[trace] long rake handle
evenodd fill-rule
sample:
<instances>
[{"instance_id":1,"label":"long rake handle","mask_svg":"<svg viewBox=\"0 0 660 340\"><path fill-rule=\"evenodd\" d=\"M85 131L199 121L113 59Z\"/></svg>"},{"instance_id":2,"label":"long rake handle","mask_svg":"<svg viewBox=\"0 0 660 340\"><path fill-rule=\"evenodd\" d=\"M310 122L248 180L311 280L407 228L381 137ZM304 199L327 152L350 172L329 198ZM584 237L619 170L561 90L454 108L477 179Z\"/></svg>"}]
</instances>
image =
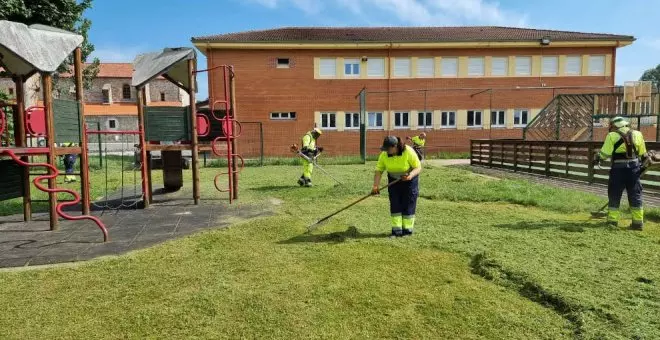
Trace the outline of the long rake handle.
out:
<instances>
[{"instance_id":1,"label":"long rake handle","mask_svg":"<svg viewBox=\"0 0 660 340\"><path fill-rule=\"evenodd\" d=\"M315 225L319 224L340 213L344 211L374 195L373 194L369 194L357 200L350 204L331 214L321 219L314 224ZM384 190L397 183L401 180L399 179L396 180L391 182L379 189L380 190Z\"/></svg>"}]
</instances>

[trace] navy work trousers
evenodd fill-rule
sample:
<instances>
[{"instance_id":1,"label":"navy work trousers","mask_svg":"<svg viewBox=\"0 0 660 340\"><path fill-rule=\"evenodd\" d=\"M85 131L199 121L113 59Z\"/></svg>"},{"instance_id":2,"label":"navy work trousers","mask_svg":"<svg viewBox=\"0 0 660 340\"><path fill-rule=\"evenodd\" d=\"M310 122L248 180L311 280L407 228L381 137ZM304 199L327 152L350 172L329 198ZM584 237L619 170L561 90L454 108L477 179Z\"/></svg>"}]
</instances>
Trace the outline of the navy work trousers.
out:
<instances>
[{"instance_id":1,"label":"navy work trousers","mask_svg":"<svg viewBox=\"0 0 660 340\"><path fill-rule=\"evenodd\" d=\"M390 205L390 214L400 214L404 216L413 216L415 215L417 200L419 192L419 177L417 176L410 181L401 181L389 187L388 189ZM388 179L390 183L396 179L388 175Z\"/></svg>"}]
</instances>

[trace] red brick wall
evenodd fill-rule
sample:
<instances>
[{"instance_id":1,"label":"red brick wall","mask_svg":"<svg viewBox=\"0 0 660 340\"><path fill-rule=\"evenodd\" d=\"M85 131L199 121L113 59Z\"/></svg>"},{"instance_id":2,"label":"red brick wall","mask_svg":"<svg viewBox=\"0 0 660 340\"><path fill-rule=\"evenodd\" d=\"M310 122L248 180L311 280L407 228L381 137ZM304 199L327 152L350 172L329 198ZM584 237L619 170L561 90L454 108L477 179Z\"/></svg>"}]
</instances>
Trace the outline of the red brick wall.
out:
<instances>
[{"instance_id":1,"label":"red brick wall","mask_svg":"<svg viewBox=\"0 0 660 340\"><path fill-rule=\"evenodd\" d=\"M264 122L264 151L267 156L288 154L288 145L299 142L302 134L314 127L314 111L359 111L359 104L355 96L364 86L370 91L457 88L500 88L545 86L549 87L570 86L612 86L615 78L604 76L575 77L440 78L430 79L314 79L314 57L381 57L388 56L388 51L354 50L207 50L208 67L226 64L235 66L237 110L239 120ZM558 93L603 92L603 89L558 90L546 89L524 90L503 89L472 96L476 90L440 90L427 92L426 99L423 92L415 92L368 95L367 106L368 111L399 110L497 108L542 108ZM468 140L472 138L522 138L522 130L479 129L475 130L437 130L428 132L430 146L449 151L467 151L469 146ZM479 56L540 55L540 49L472 49L468 50L391 50L389 56ZM359 133L355 131L345 132L326 132L320 141L333 154L359 154ZM579 49L545 48L542 55L595 54L615 54L614 48L585 48ZM404 136L418 133L414 131L370 131L368 133L368 150L375 152L386 133ZM220 71L212 71L209 77L209 91L212 98L220 99L223 91ZM273 121L269 119L269 112L292 111L297 113L296 121ZM278 57L290 58L290 69L279 69L274 66Z\"/></svg>"}]
</instances>

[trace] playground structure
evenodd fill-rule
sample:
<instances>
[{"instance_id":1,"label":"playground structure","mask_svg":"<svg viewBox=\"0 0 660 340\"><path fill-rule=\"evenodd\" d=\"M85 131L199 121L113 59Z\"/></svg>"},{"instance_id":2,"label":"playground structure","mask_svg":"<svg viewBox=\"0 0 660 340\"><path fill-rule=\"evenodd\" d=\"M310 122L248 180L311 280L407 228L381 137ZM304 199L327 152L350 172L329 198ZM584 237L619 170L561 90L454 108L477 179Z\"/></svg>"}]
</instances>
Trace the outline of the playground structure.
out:
<instances>
[{"instance_id":1,"label":"playground structure","mask_svg":"<svg viewBox=\"0 0 660 340\"><path fill-rule=\"evenodd\" d=\"M96 217L90 215L89 179L87 154L85 150L86 138L84 131L84 116L82 102L83 94L81 50L82 36L50 27L39 25L28 26L7 21L0 21L0 30L9 34L0 35L0 61L5 70L10 73L16 86L16 104L2 103L4 107L11 106L12 117L14 124L14 143L8 140L5 147L0 147L0 155L11 158L0 160L4 178L13 180L3 180L1 199L23 197L23 213L25 222L32 220L32 202L30 180L30 169L37 167L46 168L49 172L37 176L33 182L38 189L48 193L50 230L58 230L58 216L68 220L90 220L100 228L104 237L104 241L108 241L108 233L103 223ZM73 51L76 101L53 100L52 75ZM80 156L80 179L82 197L74 191L56 187L56 178L60 175L56 167L57 156L75 153ZM26 80L37 72L41 77L44 107L26 109L24 98ZM28 147L27 143L28 137L42 136L46 141L46 146ZM76 216L66 213L63 208L76 205L82 201L82 215ZM58 202L57 193L67 193L73 196L73 200L65 202ZM29 161L30 156L46 156L46 163L34 163ZM7 118L3 112L0 116L0 127L5 130ZM77 143L75 147L57 147L55 143ZM42 184L43 180L48 180L47 187ZM23 167L12 166L8 163L15 163Z\"/></svg>"},{"instance_id":2,"label":"playground structure","mask_svg":"<svg viewBox=\"0 0 660 340\"><path fill-rule=\"evenodd\" d=\"M189 150L192 155L193 202L196 206L200 200L199 165L199 152L212 151L216 156L226 158L227 170L217 175L214 180L216 190L229 193L229 203L238 198L238 175L244 164L243 159L236 151L236 138L240 137L241 125L237 120L233 94L234 74L231 66L222 65L203 70L196 70L196 54L192 48L167 48L162 51L138 56L135 61L132 83L138 95L138 131L92 130L87 128L84 119L81 42L82 36L50 27L38 25L28 26L7 21L0 21L0 29L12 34L0 36L0 63L16 83L16 103L0 103L0 137L7 129L7 112L11 113L14 124L13 144L9 139L0 148L0 167L4 176L0 188L0 200L23 197L25 222L32 220L32 201L30 179L30 168L41 167L49 171L45 174L37 174L34 183L37 188L48 193L50 230L58 230L58 217L70 220L91 220L102 230L105 242L110 239L101 219L90 215L90 196L88 142L89 136L113 135L132 136L137 140L139 155L134 165L140 173L140 205L146 208L152 203L151 152L160 152L162 157L164 188L171 191L180 189L183 185L182 151ZM190 105L183 107L148 106L145 102L146 94L145 86L152 80L162 76L190 94ZM223 98L210 98L211 110L205 114L196 111L196 74L212 70L222 71ZM53 99L52 75L73 51L76 101ZM80 195L74 191L55 187L60 174L55 166L57 157L69 154L80 155ZM42 82L43 106L25 109L24 84L26 80L36 73L40 74ZM73 216L63 209L81 204L82 216ZM69 193L74 200L58 202L58 193ZM34 138L45 139L47 145L35 147L31 145ZM47 163L32 163L33 156L46 156ZM223 187L218 181L227 175L227 187ZM71 147L57 147L63 143L76 143ZM125 207L122 187L121 207ZM103 209L109 208L108 204L99 204ZM48 179L48 187L40 183ZM200 144L199 137L205 138Z\"/></svg>"}]
</instances>

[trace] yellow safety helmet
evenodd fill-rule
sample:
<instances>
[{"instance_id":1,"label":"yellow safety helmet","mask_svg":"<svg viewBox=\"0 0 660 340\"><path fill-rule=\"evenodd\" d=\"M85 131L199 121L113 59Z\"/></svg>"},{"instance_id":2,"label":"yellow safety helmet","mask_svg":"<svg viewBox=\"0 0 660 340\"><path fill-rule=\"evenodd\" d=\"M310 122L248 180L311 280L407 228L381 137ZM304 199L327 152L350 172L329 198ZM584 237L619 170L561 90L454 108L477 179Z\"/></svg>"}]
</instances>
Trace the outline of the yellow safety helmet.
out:
<instances>
[{"instance_id":1,"label":"yellow safety helmet","mask_svg":"<svg viewBox=\"0 0 660 340\"><path fill-rule=\"evenodd\" d=\"M627 120L620 116L619 116L612 118L611 122L615 127L620 128L624 127L629 125L629 122Z\"/></svg>"}]
</instances>

